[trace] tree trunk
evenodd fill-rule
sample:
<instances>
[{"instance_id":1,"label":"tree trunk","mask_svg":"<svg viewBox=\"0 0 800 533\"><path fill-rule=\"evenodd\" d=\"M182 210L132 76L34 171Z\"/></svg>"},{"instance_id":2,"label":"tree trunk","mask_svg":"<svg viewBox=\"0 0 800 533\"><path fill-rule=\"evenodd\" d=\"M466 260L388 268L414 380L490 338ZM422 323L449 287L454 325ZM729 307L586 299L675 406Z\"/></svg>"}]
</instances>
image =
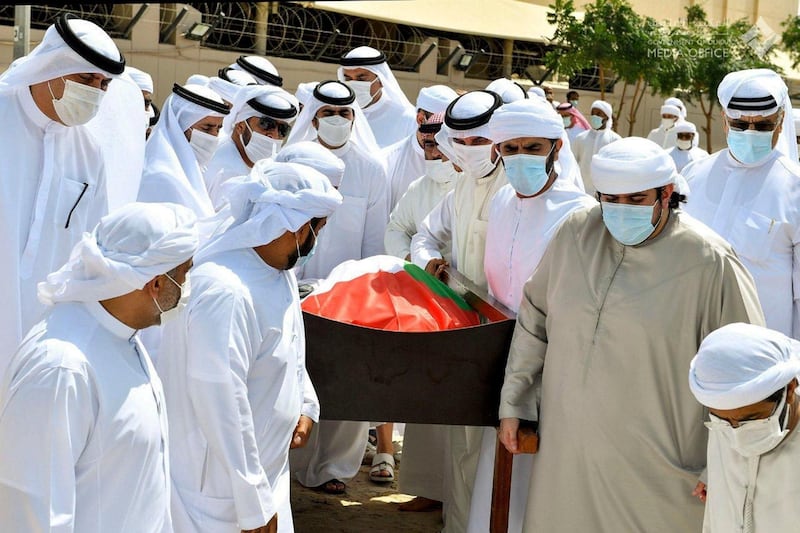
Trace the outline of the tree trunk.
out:
<instances>
[{"instance_id":1,"label":"tree trunk","mask_svg":"<svg viewBox=\"0 0 800 533\"><path fill-rule=\"evenodd\" d=\"M629 84L626 81L623 86L623 90L619 101L617 110L613 119L614 125L616 130L616 125L618 124L622 114L623 107L625 100L627 89Z\"/></svg>"},{"instance_id":2,"label":"tree trunk","mask_svg":"<svg viewBox=\"0 0 800 533\"><path fill-rule=\"evenodd\" d=\"M709 105L707 110L702 93L699 98L700 102L701 110L706 120L706 125L702 129L706 135L706 151L710 154L712 153L711 138L712 116L714 104L713 95L709 95Z\"/></svg>"},{"instance_id":3,"label":"tree trunk","mask_svg":"<svg viewBox=\"0 0 800 533\"><path fill-rule=\"evenodd\" d=\"M602 65L598 65L599 77L600 92L601 94L601 100L605 100L605 91L604 74L604 70Z\"/></svg>"},{"instance_id":4,"label":"tree trunk","mask_svg":"<svg viewBox=\"0 0 800 533\"><path fill-rule=\"evenodd\" d=\"M629 129L628 136L632 135L633 127L636 121L636 117L642 101L646 93L647 88L648 84L644 79L640 77L637 83L641 81L641 90L639 91L638 100L636 97L632 102L632 113L629 122Z\"/></svg>"},{"instance_id":5,"label":"tree trunk","mask_svg":"<svg viewBox=\"0 0 800 533\"><path fill-rule=\"evenodd\" d=\"M632 99L631 99L629 112L628 117L629 126L627 135L629 136L632 134L633 126L636 120L635 116L637 99L642 91L642 77L638 77L636 82Z\"/></svg>"}]
</instances>

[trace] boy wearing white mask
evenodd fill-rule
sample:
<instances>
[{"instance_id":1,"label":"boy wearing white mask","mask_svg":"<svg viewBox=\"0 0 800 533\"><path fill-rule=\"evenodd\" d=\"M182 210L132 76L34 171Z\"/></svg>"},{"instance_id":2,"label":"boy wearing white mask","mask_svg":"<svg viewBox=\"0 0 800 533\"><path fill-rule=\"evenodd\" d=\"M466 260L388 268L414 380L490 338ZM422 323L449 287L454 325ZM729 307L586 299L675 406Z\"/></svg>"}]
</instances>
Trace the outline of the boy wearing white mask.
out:
<instances>
[{"instance_id":1,"label":"boy wearing white mask","mask_svg":"<svg viewBox=\"0 0 800 533\"><path fill-rule=\"evenodd\" d=\"M592 208L597 202L577 186L574 177L579 171L568 145L567 135L560 115L546 101L531 99L504 105L494 113L489 123L489 133L499 152L509 183L499 190L491 201L484 264L490 294L511 310L518 311L524 285L536 268L550 240L562 222L575 210ZM495 454L497 436L495 428L484 428L479 461L467 533L489 531ZM531 473L532 455L514 457L508 533L521 533Z\"/></svg>"},{"instance_id":2,"label":"boy wearing white mask","mask_svg":"<svg viewBox=\"0 0 800 533\"><path fill-rule=\"evenodd\" d=\"M706 503L703 531L709 533L740 531L751 533L758 531L794 531L800 521L800 509L796 504L800 491L797 479L800 462L800 442L794 430L798 424L800 401L797 394L798 376L800 372L800 343L778 332L757 326L737 323L728 325L713 332L704 339L689 371L690 387L697 400L709 410L708 486L700 482L695 492Z\"/></svg>"},{"instance_id":3,"label":"boy wearing white mask","mask_svg":"<svg viewBox=\"0 0 800 533\"><path fill-rule=\"evenodd\" d=\"M687 204L686 211L710 227L729 242L754 278L763 307L768 327L795 338L800 338L800 213L800 168L797 164L797 152L792 109L787 87L778 74L768 69L754 69L730 73L720 83L718 97L723 110L723 125L729 147L689 165L683 171L692 191L692 200Z\"/></svg>"},{"instance_id":4,"label":"boy wearing white mask","mask_svg":"<svg viewBox=\"0 0 800 533\"><path fill-rule=\"evenodd\" d=\"M137 199L143 202L171 202L186 206L193 210L198 218L208 217L215 213L203 179L203 172L218 147L218 137L225 116L229 114L229 108L218 94L205 86L191 84L184 86L174 84L172 93L165 102L161 118L154 128L146 146L144 170Z\"/></svg>"},{"instance_id":5,"label":"boy wearing white mask","mask_svg":"<svg viewBox=\"0 0 800 533\"><path fill-rule=\"evenodd\" d=\"M337 187L343 198L342 206L330 217L324 231L320 235L316 251L306 264L294 268L299 280L324 279L335 266L346 260L359 259L383 253L383 237L388 218L388 187L384 166L375 156L380 151L361 110L355 103L355 94L347 85L335 80L318 83L306 102L289 136L287 148L301 141L313 141L328 149L345 163L344 175ZM358 473L368 436L369 422L322 421L313 433L307 447L292 453L292 470L303 485L334 493L344 492L346 482Z\"/></svg>"},{"instance_id":6,"label":"boy wearing white mask","mask_svg":"<svg viewBox=\"0 0 800 533\"><path fill-rule=\"evenodd\" d=\"M705 464L706 436L702 426L703 408L693 400L685 374L705 335L730 322L764 323L752 279L725 240L678 209L683 186L670 157L655 143L635 136L605 146L593 159L593 179L602 205L574 211L560 226L524 288L505 374L499 409L501 441L512 454L518 451L517 431L521 419L537 422L542 445L535 456L523 531L573 532L578 531L615 532L636 529L652 533L700 530L704 507L690 495Z\"/></svg>"},{"instance_id":7,"label":"boy wearing white mask","mask_svg":"<svg viewBox=\"0 0 800 533\"><path fill-rule=\"evenodd\" d=\"M36 299L36 285L68 259L72 248L107 212L107 172L110 162L104 157L99 144L85 124L97 114L110 82L124 72L125 60L112 39L99 26L66 14L46 30L42 43L0 76L0 113L4 126L0 135L3 164L0 218L4 229L0 234L4 253L0 265L5 282L1 293L5 311L0 327L0 345L3 355L0 361L0 374L25 333L41 316L45 307ZM119 120L115 126L130 128L140 127L139 115ZM106 135L115 135L116 131L106 131Z\"/></svg>"},{"instance_id":8,"label":"boy wearing white mask","mask_svg":"<svg viewBox=\"0 0 800 533\"><path fill-rule=\"evenodd\" d=\"M231 112L223 121L223 129L230 132L230 136L221 142L204 173L204 178L208 192L215 210L219 210L225 203L223 184L231 178L248 174L253 165L259 160L273 158L280 150L298 113L299 103L295 97L282 89L271 85L254 85L238 89L234 96L234 100Z\"/></svg>"},{"instance_id":9,"label":"boy wearing white mask","mask_svg":"<svg viewBox=\"0 0 800 533\"><path fill-rule=\"evenodd\" d=\"M695 125L689 122L681 121L673 128L675 139L675 145L666 151L672 158L676 165L678 172L680 172L691 163L705 158L709 156L708 152L697 146L697 131Z\"/></svg>"},{"instance_id":10,"label":"boy wearing white mask","mask_svg":"<svg viewBox=\"0 0 800 533\"><path fill-rule=\"evenodd\" d=\"M402 90L387 62L386 57L381 51L367 46L361 46L350 51L342 57L337 72L338 80L345 83L354 91L357 104L363 112L379 146L385 148L414 134L418 125L415 109Z\"/></svg>"},{"instance_id":11,"label":"boy wearing white mask","mask_svg":"<svg viewBox=\"0 0 800 533\"><path fill-rule=\"evenodd\" d=\"M591 196L595 191L591 177L591 161L593 156L603 147L622 138L612 130L613 122L613 113L612 106L607 102L598 99L591 105L591 113L589 117L590 129L577 135L571 148L580 167L580 173L584 183L584 189Z\"/></svg>"}]
</instances>

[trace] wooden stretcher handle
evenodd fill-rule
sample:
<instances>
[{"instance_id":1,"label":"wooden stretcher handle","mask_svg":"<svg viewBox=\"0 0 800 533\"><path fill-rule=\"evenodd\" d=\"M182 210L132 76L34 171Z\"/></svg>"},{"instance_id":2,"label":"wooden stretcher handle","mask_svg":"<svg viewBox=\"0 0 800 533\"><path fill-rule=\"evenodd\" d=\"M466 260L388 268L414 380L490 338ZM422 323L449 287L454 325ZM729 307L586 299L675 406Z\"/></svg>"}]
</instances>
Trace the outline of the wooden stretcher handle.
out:
<instances>
[{"instance_id":1,"label":"wooden stretcher handle","mask_svg":"<svg viewBox=\"0 0 800 533\"><path fill-rule=\"evenodd\" d=\"M508 528L513 456L505 447L500 440L498 435L496 446L495 462L490 523L490 533L507 533ZM517 432L519 452L532 454L537 452L539 441L535 428L522 426Z\"/></svg>"}]
</instances>

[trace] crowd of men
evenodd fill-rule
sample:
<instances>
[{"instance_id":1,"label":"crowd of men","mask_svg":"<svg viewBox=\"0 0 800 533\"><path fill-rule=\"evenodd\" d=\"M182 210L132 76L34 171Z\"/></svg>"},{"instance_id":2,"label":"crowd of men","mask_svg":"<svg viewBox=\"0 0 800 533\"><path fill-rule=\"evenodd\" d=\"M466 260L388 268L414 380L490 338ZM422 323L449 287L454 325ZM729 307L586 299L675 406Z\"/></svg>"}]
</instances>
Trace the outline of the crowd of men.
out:
<instances>
[{"instance_id":1,"label":"crowd of men","mask_svg":"<svg viewBox=\"0 0 800 533\"><path fill-rule=\"evenodd\" d=\"M509 79L494 80L483 90L461 91L440 84L422 88L412 106L380 51L364 46L345 53L333 79L303 83L291 94L274 66L264 57L244 55L212 76L197 74L177 82L159 109L151 76L128 65L112 39L92 22L62 15L35 49L0 75L2 225L5 319L0 324L0 527L5 531L292 532L291 480L327 493L342 494L362 464L370 423L320 421L320 405L306 367L300 283L322 279L344 261L390 253L442 278L453 267L517 314L495 428L407 425L400 489L417 497L400 508L409 512L442 509L445 533L488 532L496 438L514 455L509 532L640 531L792 531L800 521L797 436L800 317L800 179L795 119L785 82L767 69L731 72L717 90L727 147L711 155L698 148L698 132L680 99L668 98L660 109L662 121L646 138L618 136L609 102L595 100L584 117L575 90L560 104L547 87L524 88ZM379 424L369 478L379 484L396 480L391 424ZM519 454L518 430L530 421L537 425L541 448L536 455Z\"/></svg>"}]
</instances>

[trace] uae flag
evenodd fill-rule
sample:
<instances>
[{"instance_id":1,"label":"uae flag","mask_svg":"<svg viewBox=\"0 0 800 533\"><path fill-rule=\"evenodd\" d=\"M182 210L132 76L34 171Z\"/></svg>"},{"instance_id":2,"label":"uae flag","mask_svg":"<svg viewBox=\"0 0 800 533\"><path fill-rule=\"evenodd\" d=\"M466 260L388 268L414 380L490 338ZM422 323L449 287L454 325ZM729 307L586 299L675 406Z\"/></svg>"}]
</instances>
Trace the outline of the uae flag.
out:
<instances>
[{"instance_id":1,"label":"uae flag","mask_svg":"<svg viewBox=\"0 0 800 533\"><path fill-rule=\"evenodd\" d=\"M393 256L379 255L360 260L353 260L344 262L332 270L328 278L319 281L313 292L303 300L302 307L305 312L338 321L376 329L409 332L439 331L480 325L480 317L462 298L445 284L415 265Z\"/></svg>"}]
</instances>

